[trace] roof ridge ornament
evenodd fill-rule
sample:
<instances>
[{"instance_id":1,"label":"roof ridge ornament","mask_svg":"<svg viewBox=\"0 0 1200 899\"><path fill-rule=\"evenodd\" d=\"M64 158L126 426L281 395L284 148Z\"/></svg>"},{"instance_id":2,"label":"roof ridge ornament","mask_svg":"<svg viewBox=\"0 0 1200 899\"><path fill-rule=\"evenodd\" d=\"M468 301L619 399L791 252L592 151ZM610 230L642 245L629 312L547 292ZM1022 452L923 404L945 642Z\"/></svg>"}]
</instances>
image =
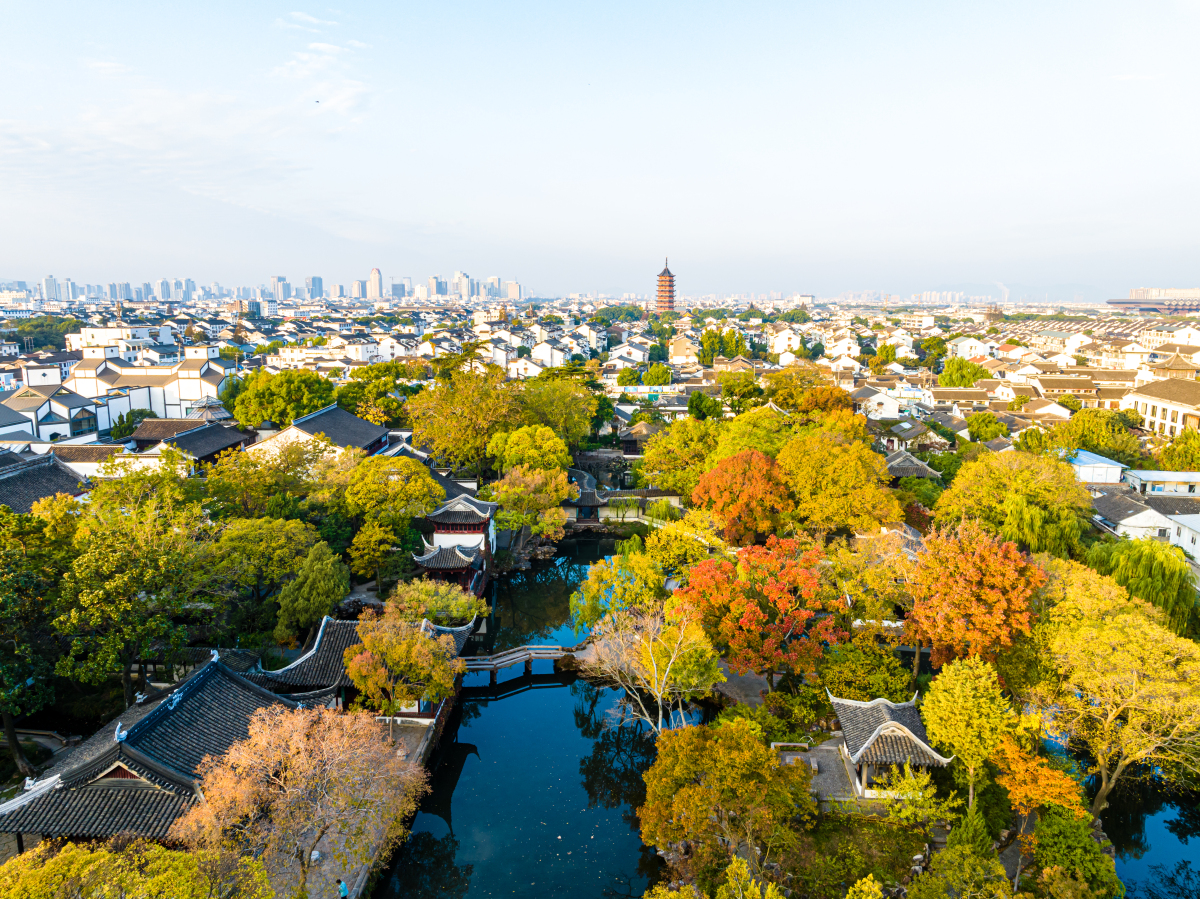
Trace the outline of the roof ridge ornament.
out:
<instances>
[{"instance_id":1,"label":"roof ridge ornament","mask_svg":"<svg viewBox=\"0 0 1200 899\"><path fill-rule=\"evenodd\" d=\"M122 730L121 723L118 719L116 726L114 736L116 743L124 742L128 735L128 730Z\"/></svg>"}]
</instances>

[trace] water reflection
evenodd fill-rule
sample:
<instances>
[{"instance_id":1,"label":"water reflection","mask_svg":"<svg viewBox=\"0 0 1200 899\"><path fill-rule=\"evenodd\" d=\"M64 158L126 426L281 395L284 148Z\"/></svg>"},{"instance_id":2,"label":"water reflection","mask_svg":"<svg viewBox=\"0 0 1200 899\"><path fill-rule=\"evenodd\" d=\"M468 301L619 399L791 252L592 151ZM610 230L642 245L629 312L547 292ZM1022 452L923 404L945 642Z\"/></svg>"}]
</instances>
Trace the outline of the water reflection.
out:
<instances>
[{"instance_id":1,"label":"water reflection","mask_svg":"<svg viewBox=\"0 0 1200 899\"><path fill-rule=\"evenodd\" d=\"M432 896L447 899L461 899L467 895L473 870L472 864L459 865L454 862L460 843L451 833L439 839L428 832L413 833L400 852L388 876L381 884L378 892L395 899L427 899Z\"/></svg>"}]
</instances>

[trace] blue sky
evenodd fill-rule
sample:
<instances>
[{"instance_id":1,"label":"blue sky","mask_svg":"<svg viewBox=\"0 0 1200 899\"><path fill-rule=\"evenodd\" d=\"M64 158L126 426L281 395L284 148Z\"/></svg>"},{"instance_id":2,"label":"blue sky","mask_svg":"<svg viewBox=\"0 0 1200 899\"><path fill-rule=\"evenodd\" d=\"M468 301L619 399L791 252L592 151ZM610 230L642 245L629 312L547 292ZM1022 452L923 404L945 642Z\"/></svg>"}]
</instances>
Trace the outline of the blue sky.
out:
<instances>
[{"instance_id":1,"label":"blue sky","mask_svg":"<svg viewBox=\"0 0 1200 899\"><path fill-rule=\"evenodd\" d=\"M1194 286L1200 188L1196 4L1136 3L365 3L339 7L258 3L0 2L6 56L0 70L0 278L74 277L78 282L186 277L232 284L315 274L343 283L379 266L388 277L453 273L517 278L543 293L648 291L666 253L684 292L882 290L900 292L1002 283L1053 296L1119 297L1135 286Z\"/></svg>"}]
</instances>

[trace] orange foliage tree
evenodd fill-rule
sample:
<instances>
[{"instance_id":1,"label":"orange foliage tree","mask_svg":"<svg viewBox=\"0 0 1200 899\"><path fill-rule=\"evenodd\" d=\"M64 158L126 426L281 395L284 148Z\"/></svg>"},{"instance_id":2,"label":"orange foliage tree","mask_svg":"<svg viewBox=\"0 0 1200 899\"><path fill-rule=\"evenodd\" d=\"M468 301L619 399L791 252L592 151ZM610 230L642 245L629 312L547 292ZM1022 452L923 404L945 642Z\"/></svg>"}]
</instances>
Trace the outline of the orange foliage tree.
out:
<instances>
[{"instance_id":1,"label":"orange foliage tree","mask_svg":"<svg viewBox=\"0 0 1200 899\"><path fill-rule=\"evenodd\" d=\"M343 870L367 862L382 843L382 855L405 835L404 824L426 789L426 776L422 767L404 758L385 738L381 727L370 713L342 713L327 709L290 709L275 705L253 713L247 739L234 744L223 757L206 757L200 765L200 787L205 800L173 825L169 837L198 849L232 849L263 861L275 885L287 885L289 894L306 895L314 849L335 857Z\"/></svg>"},{"instance_id":2,"label":"orange foliage tree","mask_svg":"<svg viewBox=\"0 0 1200 899\"><path fill-rule=\"evenodd\" d=\"M726 649L729 664L739 675L751 670L767 676L773 689L776 672L800 674L812 670L824 644L839 642L842 636L831 615L812 620L827 604L818 598L820 550L802 550L800 541L770 537L765 547L749 547L738 554L737 562L708 560L691 567L688 585L674 594L677 602L690 605L701 614L701 622L714 645Z\"/></svg>"},{"instance_id":3,"label":"orange foliage tree","mask_svg":"<svg viewBox=\"0 0 1200 899\"><path fill-rule=\"evenodd\" d=\"M803 395L794 410L799 413L804 413L816 411L831 412L841 409L853 409L854 401L850 394L842 388L834 386L820 385L813 388Z\"/></svg>"},{"instance_id":4,"label":"orange foliage tree","mask_svg":"<svg viewBox=\"0 0 1200 899\"><path fill-rule=\"evenodd\" d=\"M726 540L741 545L753 543L760 534L768 534L774 530L787 501L788 491L786 482L775 460L758 450L746 449L719 462L713 469L702 476L692 495L692 503L709 510L724 523Z\"/></svg>"},{"instance_id":5,"label":"orange foliage tree","mask_svg":"<svg viewBox=\"0 0 1200 899\"><path fill-rule=\"evenodd\" d=\"M1000 768L996 781L1008 791L1010 804L1020 817L1018 832L1026 854L1032 850L1033 834L1026 834L1030 816L1038 810L1050 805L1060 806L1080 818L1088 816L1088 811L1082 806L1079 784L1065 773L1054 768L1043 759L1022 749L1010 735L1001 739L991 759ZM1013 883L1019 883L1021 858L1019 854L1017 873Z\"/></svg>"},{"instance_id":6,"label":"orange foliage tree","mask_svg":"<svg viewBox=\"0 0 1200 899\"><path fill-rule=\"evenodd\" d=\"M977 656L993 662L998 651L1010 647L1016 634L1030 634L1032 614L1029 601L1045 581L1045 573L1013 544L991 535L977 522L967 519L956 528L936 530L926 538L926 552L920 556L909 587L914 603L907 621L918 642L932 643L932 662L936 666L958 657Z\"/></svg>"}]
</instances>

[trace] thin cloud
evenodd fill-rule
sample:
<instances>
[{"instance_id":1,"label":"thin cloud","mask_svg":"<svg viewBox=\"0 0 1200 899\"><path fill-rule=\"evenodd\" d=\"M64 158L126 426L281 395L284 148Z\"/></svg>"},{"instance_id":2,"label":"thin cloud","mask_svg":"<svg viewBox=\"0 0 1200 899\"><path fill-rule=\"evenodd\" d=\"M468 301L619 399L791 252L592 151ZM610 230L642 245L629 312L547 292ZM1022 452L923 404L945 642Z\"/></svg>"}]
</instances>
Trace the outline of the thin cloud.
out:
<instances>
[{"instance_id":1,"label":"thin cloud","mask_svg":"<svg viewBox=\"0 0 1200 899\"><path fill-rule=\"evenodd\" d=\"M131 67L119 62L103 60L86 60L84 64L94 71L104 75L113 75L120 74L132 71Z\"/></svg>"},{"instance_id":2,"label":"thin cloud","mask_svg":"<svg viewBox=\"0 0 1200 899\"><path fill-rule=\"evenodd\" d=\"M355 40L351 39L346 41L347 46L359 49L363 49L370 48L371 45Z\"/></svg>"},{"instance_id":3,"label":"thin cloud","mask_svg":"<svg viewBox=\"0 0 1200 899\"><path fill-rule=\"evenodd\" d=\"M289 14L293 20L309 25L315 25L336 26L338 23L334 21L322 20L303 12L295 11Z\"/></svg>"}]
</instances>

